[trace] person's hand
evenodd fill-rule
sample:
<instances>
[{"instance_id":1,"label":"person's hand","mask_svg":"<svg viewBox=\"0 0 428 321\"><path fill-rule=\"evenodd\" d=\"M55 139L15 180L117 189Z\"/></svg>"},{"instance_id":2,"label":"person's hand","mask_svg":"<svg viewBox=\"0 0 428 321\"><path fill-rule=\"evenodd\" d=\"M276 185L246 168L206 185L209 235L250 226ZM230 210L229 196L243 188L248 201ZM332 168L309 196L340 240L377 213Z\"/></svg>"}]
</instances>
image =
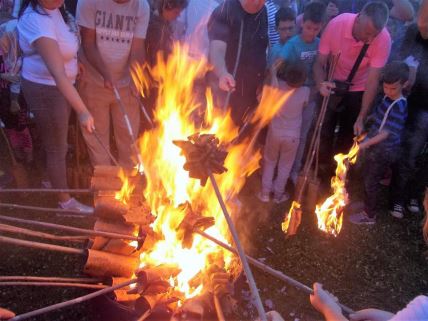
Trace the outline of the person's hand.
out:
<instances>
[{"instance_id":1,"label":"person's hand","mask_svg":"<svg viewBox=\"0 0 428 321\"><path fill-rule=\"evenodd\" d=\"M359 116L354 124L353 129L355 137L356 136L358 136L362 134L364 130L364 123L362 118L360 117Z\"/></svg>"},{"instance_id":2,"label":"person's hand","mask_svg":"<svg viewBox=\"0 0 428 321\"><path fill-rule=\"evenodd\" d=\"M15 314L12 312L8 310L0 308L0 320L7 320L12 318L15 317Z\"/></svg>"},{"instance_id":3,"label":"person's hand","mask_svg":"<svg viewBox=\"0 0 428 321\"><path fill-rule=\"evenodd\" d=\"M284 321L284 320L280 314L276 311L270 311L266 313L267 317L267 320L270 321Z\"/></svg>"},{"instance_id":4,"label":"person's hand","mask_svg":"<svg viewBox=\"0 0 428 321\"><path fill-rule=\"evenodd\" d=\"M226 72L220 76L219 79L219 88L225 91L232 91L234 90L236 86L236 82L233 76L230 74Z\"/></svg>"},{"instance_id":5,"label":"person's hand","mask_svg":"<svg viewBox=\"0 0 428 321\"><path fill-rule=\"evenodd\" d=\"M322 285L316 282L313 286L314 295L310 295L310 301L314 308L323 314L324 316L329 315L342 315L341 311L341 307L339 306L337 297L336 297L327 291L323 289Z\"/></svg>"},{"instance_id":6,"label":"person's hand","mask_svg":"<svg viewBox=\"0 0 428 321\"><path fill-rule=\"evenodd\" d=\"M84 64L79 61L78 64L78 73L76 79L79 80L83 78L86 71Z\"/></svg>"},{"instance_id":7,"label":"person's hand","mask_svg":"<svg viewBox=\"0 0 428 321\"><path fill-rule=\"evenodd\" d=\"M108 73L103 76L104 80L104 86L106 89L113 90L113 89L115 86L115 84L112 77L109 73Z\"/></svg>"},{"instance_id":8,"label":"person's hand","mask_svg":"<svg viewBox=\"0 0 428 321\"><path fill-rule=\"evenodd\" d=\"M94 119L90 113L86 110L78 114L78 117L81 124L89 133L92 133L95 128L94 121Z\"/></svg>"},{"instance_id":9,"label":"person's hand","mask_svg":"<svg viewBox=\"0 0 428 321\"><path fill-rule=\"evenodd\" d=\"M322 96L328 96L336 86L334 82L330 82L324 81L326 82L322 82L320 85L319 91Z\"/></svg>"},{"instance_id":10,"label":"person's hand","mask_svg":"<svg viewBox=\"0 0 428 321\"><path fill-rule=\"evenodd\" d=\"M365 310L361 310L349 315L351 321L385 321L391 319L394 315L393 313L381 310L375 309L363 309Z\"/></svg>"}]
</instances>

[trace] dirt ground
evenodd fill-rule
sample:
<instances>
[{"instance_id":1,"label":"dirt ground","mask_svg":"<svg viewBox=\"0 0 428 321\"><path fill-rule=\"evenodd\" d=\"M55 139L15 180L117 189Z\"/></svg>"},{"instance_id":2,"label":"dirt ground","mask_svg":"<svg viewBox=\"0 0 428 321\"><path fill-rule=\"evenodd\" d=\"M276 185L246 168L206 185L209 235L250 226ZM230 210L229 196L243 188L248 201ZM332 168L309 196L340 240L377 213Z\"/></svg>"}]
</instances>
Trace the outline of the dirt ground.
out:
<instances>
[{"instance_id":1,"label":"dirt ground","mask_svg":"<svg viewBox=\"0 0 428 321\"><path fill-rule=\"evenodd\" d=\"M251 255L256 258L309 286L315 281L321 282L338 297L342 303L356 310L370 306L396 312L417 294L428 293L426 250L421 233L422 213L397 220L384 213L374 227L361 227L353 226L345 220L343 230L337 238L325 235L317 229L314 214L304 212L303 221L298 234L294 237L286 240L280 226L284 211L288 209L289 202L279 205L263 204L254 197L257 192L260 178L259 173L255 173L249 180L242 193L241 199L244 205L243 215L237 224ZM1 245L0 250L0 275L24 275L70 277L82 276L81 272L84 265L84 257L43 251L8 245ZM260 292L267 309L277 309L286 320L321 320L321 316L310 306L307 295L270 276L253 269ZM22 313L63 301L88 293L87 290L60 288L22 287L0 287L0 306ZM52 320L83 321L98 320L96 309L89 302L32 319L33 321ZM93 221L89 218L82 219L58 217L53 214L28 212L2 209L0 214L31 219L36 219L82 227L92 227ZM27 195L12 196L1 195L1 201L55 207L55 201L48 197L38 197ZM64 246L77 246L65 241Z\"/></svg>"}]
</instances>

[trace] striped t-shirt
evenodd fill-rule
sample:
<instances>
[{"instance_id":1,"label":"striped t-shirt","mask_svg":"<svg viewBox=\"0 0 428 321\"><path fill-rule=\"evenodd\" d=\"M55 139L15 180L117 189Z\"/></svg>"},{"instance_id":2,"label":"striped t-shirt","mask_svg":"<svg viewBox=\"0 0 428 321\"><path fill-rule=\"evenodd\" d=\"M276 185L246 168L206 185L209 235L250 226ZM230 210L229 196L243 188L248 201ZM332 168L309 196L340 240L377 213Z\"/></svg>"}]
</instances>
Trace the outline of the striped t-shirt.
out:
<instances>
[{"instance_id":1,"label":"striped t-shirt","mask_svg":"<svg viewBox=\"0 0 428 321\"><path fill-rule=\"evenodd\" d=\"M401 97L395 101L386 96L385 96L381 103L377 105L372 116L373 116L374 121L368 133L368 138L376 136L381 130L385 130L389 132L388 138L377 145L386 149L391 149L400 145L403 131L407 117L407 100L403 97Z\"/></svg>"},{"instance_id":2,"label":"striped t-shirt","mask_svg":"<svg viewBox=\"0 0 428 321\"><path fill-rule=\"evenodd\" d=\"M279 34L277 31L275 17L278 10L278 8L276 4L271 0L267 0L265 4L267 10L268 20L268 33L270 48L274 47L272 46L278 43L280 38Z\"/></svg>"}]
</instances>

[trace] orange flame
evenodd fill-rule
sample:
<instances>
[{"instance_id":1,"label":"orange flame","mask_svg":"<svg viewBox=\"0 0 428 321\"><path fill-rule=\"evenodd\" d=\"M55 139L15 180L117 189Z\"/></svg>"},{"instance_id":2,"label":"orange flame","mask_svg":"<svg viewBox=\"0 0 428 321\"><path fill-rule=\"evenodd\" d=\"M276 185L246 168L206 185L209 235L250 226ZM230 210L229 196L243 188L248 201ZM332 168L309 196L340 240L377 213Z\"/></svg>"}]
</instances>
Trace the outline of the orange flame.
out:
<instances>
[{"instance_id":1,"label":"orange flame","mask_svg":"<svg viewBox=\"0 0 428 321\"><path fill-rule=\"evenodd\" d=\"M295 215L295 211L301 209L301 204L295 201L293 201L290 209L288 215L286 215L283 222L281 226L282 227L282 231L287 234L289 227L291 219L292 221L292 216Z\"/></svg>"},{"instance_id":2,"label":"orange flame","mask_svg":"<svg viewBox=\"0 0 428 321\"><path fill-rule=\"evenodd\" d=\"M120 169L119 174L119 176L123 184L121 189L120 191L115 193L115 199L120 201L124 204L128 204L129 201L132 193L135 188L135 186L129 183L128 177L127 177L122 169Z\"/></svg>"},{"instance_id":3,"label":"orange flame","mask_svg":"<svg viewBox=\"0 0 428 321\"><path fill-rule=\"evenodd\" d=\"M342 227L343 217L343 210L348 202L348 196L345 185L349 164L353 164L356 162L359 149L358 141L356 139L348 154L337 154L334 158L337 163L336 176L331 179L331 187L333 191L333 195L326 199L321 206L317 205L315 210L318 220L318 228L327 233L336 236L340 233Z\"/></svg>"},{"instance_id":4,"label":"orange flame","mask_svg":"<svg viewBox=\"0 0 428 321\"><path fill-rule=\"evenodd\" d=\"M184 248L178 238L178 227L185 217L186 211L178 205L189 202L194 212L204 216L213 216L216 224L205 232L226 243L229 238L228 229L213 189L209 183L203 188L197 180L190 178L183 166L186 161L179 148L173 144L173 140L186 140L188 136L197 132L214 134L228 149L228 155L225 161L227 172L217 177L218 184L230 213L236 213L239 209L238 194L245 182L246 177L256 170L261 156L259 152L254 151L254 141L247 140L237 145L230 144L238 134L238 129L233 123L229 113L225 113L219 108L215 108L211 92L205 93L207 104L202 125L195 125L192 119L202 105L194 93L194 81L207 70L207 63L204 59L194 60L190 58L186 47L175 45L172 54L166 62L159 55L157 64L151 71L151 75L158 87L158 94L154 116L157 127L146 132L139 138L139 147L144 164L147 184L144 194L147 203L156 217L155 222L151 226L160 239L140 256L141 267L155 266L162 263L176 265L181 271L173 281L175 289L181 292L187 299L202 292L202 284L190 286L189 282L199 273L207 269L214 256L227 270L232 267L233 255L195 233L191 248ZM259 108L266 110L278 110L287 98L278 91L267 88ZM133 78L139 88L143 88L147 85L141 66L134 66ZM253 121L256 125L256 130L260 130L270 118L257 116Z\"/></svg>"}]
</instances>

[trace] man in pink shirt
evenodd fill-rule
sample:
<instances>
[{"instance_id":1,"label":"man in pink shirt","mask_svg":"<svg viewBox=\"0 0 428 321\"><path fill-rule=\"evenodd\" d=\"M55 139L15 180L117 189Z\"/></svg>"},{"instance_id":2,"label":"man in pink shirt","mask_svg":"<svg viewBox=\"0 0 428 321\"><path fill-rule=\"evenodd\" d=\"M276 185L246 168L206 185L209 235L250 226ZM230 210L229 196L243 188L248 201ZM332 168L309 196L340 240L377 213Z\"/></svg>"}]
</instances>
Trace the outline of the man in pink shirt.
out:
<instances>
[{"instance_id":1,"label":"man in pink shirt","mask_svg":"<svg viewBox=\"0 0 428 321\"><path fill-rule=\"evenodd\" d=\"M363 130L363 124L377 93L381 69L386 63L389 56L391 45L391 38L385 27L389 14L388 7L382 2L375 1L366 4L359 14L344 13L331 20L323 32L320 43L318 56L314 65L314 78L321 95L326 96L329 91L336 86L332 83L325 82L328 57L332 55L341 54L332 79L342 82L348 80L354 65L364 45L368 43L368 47L357 70L352 78L350 87L342 96L341 102L333 108L328 108L323 127L321 147L322 152L321 159L327 163L333 160L332 149L335 130L339 124L339 131L336 144L335 152L347 151L351 146L353 136L361 134ZM340 101L337 97L332 97L332 101Z\"/></svg>"}]
</instances>

